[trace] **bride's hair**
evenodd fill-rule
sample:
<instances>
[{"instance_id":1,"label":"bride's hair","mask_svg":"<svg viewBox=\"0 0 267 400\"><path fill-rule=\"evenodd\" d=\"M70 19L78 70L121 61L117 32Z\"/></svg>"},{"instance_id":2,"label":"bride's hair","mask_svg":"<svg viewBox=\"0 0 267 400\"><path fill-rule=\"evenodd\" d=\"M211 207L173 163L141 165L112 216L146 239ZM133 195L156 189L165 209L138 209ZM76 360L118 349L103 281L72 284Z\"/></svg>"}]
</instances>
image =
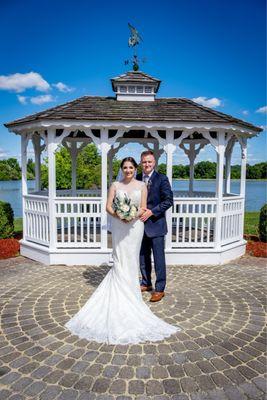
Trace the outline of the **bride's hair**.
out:
<instances>
[{"instance_id":1,"label":"bride's hair","mask_svg":"<svg viewBox=\"0 0 267 400\"><path fill-rule=\"evenodd\" d=\"M121 170L122 169L125 162L131 162L134 167L137 168L138 166L138 165L134 158L132 157L127 157L123 159L120 165Z\"/></svg>"}]
</instances>

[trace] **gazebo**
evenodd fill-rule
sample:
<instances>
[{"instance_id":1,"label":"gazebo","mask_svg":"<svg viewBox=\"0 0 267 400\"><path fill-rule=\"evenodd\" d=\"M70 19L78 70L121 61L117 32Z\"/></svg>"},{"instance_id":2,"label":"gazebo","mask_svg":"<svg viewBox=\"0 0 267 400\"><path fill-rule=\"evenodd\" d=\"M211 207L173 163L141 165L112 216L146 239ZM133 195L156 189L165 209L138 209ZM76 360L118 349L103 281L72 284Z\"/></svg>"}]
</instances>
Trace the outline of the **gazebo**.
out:
<instances>
[{"instance_id":1,"label":"gazebo","mask_svg":"<svg viewBox=\"0 0 267 400\"><path fill-rule=\"evenodd\" d=\"M4 124L10 131L21 136L22 190L23 202L23 237L21 241L21 254L32 259L48 264L89 264L98 265L111 262L112 253L107 226L107 217L105 206L109 184L107 171L112 171L112 160L117 151L128 142L140 143L146 148L153 149L157 158L164 152L166 153L167 176L172 184L173 157L177 151L184 151L188 157L190 166L189 191L175 191L173 208L167 213L168 231L165 244L166 260L168 264L221 264L244 254L246 242L243 237L244 208L247 152L247 139L258 134L261 129L249 123L206 107L184 98L156 98L161 81L139 71L130 71L111 80L115 97L85 96L56 107ZM101 190L76 190L76 167L77 153L89 143L94 143L101 154ZM194 164L197 154L207 145L212 145L217 157L216 192L194 190ZM70 151L72 163L72 186L70 190L57 190L55 154L59 145L63 145ZM231 192L231 155L236 141L241 147L241 182L239 195ZM27 148L30 140L33 144L35 156L35 190L29 194L27 187ZM48 190L41 190L40 179L41 152L47 149L49 163Z\"/></svg>"}]
</instances>

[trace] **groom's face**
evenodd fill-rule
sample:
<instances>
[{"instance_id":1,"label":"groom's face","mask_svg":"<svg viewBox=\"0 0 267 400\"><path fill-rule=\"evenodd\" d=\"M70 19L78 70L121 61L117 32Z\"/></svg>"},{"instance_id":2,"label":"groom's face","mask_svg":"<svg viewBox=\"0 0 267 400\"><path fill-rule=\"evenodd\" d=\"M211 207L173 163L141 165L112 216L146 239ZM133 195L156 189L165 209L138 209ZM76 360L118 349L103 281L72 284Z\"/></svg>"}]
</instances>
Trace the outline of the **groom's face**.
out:
<instances>
[{"instance_id":1,"label":"groom's face","mask_svg":"<svg viewBox=\"0 0 267 400\"><path fill-rule=\"evenodd\" d=\"M151 174L150 173L155 167L156 162L154 156L152 155L146 155L142 157L141 162L143 172L147 175Z\"/></svg>"}]
</instances>

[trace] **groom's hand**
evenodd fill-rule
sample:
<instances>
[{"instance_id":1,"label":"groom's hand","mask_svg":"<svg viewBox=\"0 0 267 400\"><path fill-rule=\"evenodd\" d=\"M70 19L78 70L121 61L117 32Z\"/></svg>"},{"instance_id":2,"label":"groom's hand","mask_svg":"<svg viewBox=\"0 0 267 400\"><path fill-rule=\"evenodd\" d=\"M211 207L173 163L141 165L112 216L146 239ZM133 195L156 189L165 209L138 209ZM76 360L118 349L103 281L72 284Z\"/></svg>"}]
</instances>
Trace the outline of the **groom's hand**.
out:
<instances>
[{"instance_id":1,"label":"groom's hand","mask_svg":"<svg viewBox=\"0 0 267 400\"><path fill-rule=\"evenodd\" d=\"M145 209L145 212L140 216L140 220L144 222L153 215L152 211L148 209Z\"/></svg>"}]
</instances>

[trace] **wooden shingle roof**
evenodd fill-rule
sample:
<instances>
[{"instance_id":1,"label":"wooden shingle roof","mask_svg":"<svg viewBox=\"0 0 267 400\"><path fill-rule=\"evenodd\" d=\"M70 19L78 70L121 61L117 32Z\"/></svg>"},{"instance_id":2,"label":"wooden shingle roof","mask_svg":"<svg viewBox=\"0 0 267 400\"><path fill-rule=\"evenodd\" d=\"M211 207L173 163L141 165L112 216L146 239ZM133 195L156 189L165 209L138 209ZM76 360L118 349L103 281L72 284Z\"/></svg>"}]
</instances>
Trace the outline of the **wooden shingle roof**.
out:
<instances>
[{"instance_id":1,"label":"wooden shingle roof","mask_svg":"<svg viewBox=\"0 0 267 400\"><path fill-rule=\"evenodd\" d=\"M84 96L75 100L69 102L5 124L5 126L9 128L26 123L43 120L70 120L119 121L151 121L174 122L191 122L202 123L200 122L217 123L235 123L258 132L262 131L262 129L242 120L198 104L189 99L181 98L157 98L153 101L117 101L115 97Z\"/></svg>"}]
</instances>

